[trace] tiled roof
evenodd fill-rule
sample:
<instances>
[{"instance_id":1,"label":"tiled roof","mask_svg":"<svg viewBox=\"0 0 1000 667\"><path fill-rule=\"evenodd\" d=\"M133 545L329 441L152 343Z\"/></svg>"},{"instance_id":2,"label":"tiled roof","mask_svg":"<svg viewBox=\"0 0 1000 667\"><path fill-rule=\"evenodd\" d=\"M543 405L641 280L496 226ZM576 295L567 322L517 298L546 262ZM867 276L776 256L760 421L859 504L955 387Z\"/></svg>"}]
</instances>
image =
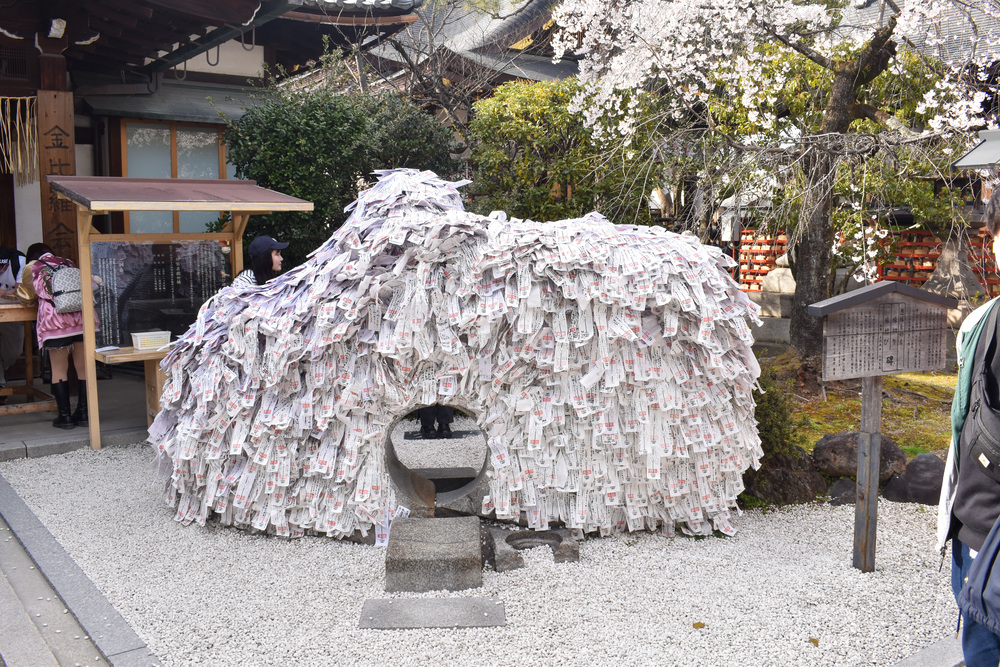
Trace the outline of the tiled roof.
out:
<instances>
[{"instance_id":1,"label":"tiled roof","mask_svg":"<svg viewBox=\"0 0 1000 667\"><path fill-rule=\"evenodd\" d=\"M925 23L908 32L895 34L897 41L906 41L920 52L940 59L952 65L959 65L973 61L991 61L1000 59L1000 22L972 3L945 4L935 25ZM861 0L861 2L851 2L843 11L841 34L857 33L866 36L896 13L894 5L883 0Z\"/></svg>"},{"instance_id":2,"label":"tiled roof","mask_svg":"<svg viewBox=\"0 0 1000 667\"><path fill-rule=\"evenodd\" d=\"M329 9L335 7L348 10L361 10L372 9L384 11L390 10L408 11L422 7L425 0L304 0L305 5L318 7L322 9Z\"/></svg>"},{"instance_id":3,"label":"tiled roof","mask_svg":"<svg viewBox=\"0 0 1000 667\"><path fill-rule=\"evenodd\" d=\"M504 53L508 48L541 27L549 18L557 0L529 0L521 1L501 0L496 13L488 13L468 6L450 5L442 9L428 7L413 24L394 38L407 49L412 60L418 64L429 57L431 50L446 49L461 56L497 70L535 80L550 80L576 74L576 63L553 64L546 58L513 53ZM370 52L374 55L389 61L397 61L401 58L392 46L384 44L373 47Z\"/></svg>"}]
</instances>

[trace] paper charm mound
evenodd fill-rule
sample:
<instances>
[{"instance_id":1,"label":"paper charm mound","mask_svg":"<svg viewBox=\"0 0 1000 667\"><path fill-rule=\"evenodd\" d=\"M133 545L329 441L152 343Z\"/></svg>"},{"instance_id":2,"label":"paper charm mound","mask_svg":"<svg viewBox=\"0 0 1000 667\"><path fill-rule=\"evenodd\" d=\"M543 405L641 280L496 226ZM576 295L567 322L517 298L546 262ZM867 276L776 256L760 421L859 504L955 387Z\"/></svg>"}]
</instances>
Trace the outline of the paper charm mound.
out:
<instances>
[{"instance_id":1,"label":"paper charm mound","mask_svg":"<svg viewBox=\"0 0 1000 667\"><path fill-rule=\"evenodd\" d=\"M733 533L728 515L743 487L741 474L762 457L751 390L759 374L747 320L756 321L758 310L724 270L733 262L717 249L660 229L614 225L599 215L545 224L465 213L456 186L428 172L388 171L354 203L351 218L303 264L267 284L240 292L228 287L204 305L196 321L161 364L168 378L149 438L169 479L165 492L179 522L204 524L214 513L222 524L295 537L309 532L341 537L387 527L400 506L386 468L386 440L394 420L424 404L454 404L475 417L490 448L483 512L544 530L555 521L587 532L650 529L673 535L676 525L689 534Z\"/></svg>"}]
</instances>

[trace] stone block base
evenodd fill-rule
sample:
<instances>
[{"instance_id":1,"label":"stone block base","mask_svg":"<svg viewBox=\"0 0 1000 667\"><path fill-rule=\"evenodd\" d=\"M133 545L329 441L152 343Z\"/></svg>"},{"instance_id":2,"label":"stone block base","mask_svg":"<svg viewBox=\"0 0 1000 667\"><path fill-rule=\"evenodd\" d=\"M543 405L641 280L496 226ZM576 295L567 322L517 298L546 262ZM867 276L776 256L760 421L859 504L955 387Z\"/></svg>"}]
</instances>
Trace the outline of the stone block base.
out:
<instances>
[{"instance_id":1,"label":"stone block base","mask_svg":"<svg viewBox=\"0 0 1000 667\"><path fill-rule=\"evenodd\" d=\"M435 590L458 590L480 587L482 583L482 549L480 539L479 519L474 517L398 519L393 522L386 555L385 589L389 592L403 591L420 592Z\"/></svg>"}]
</instances>

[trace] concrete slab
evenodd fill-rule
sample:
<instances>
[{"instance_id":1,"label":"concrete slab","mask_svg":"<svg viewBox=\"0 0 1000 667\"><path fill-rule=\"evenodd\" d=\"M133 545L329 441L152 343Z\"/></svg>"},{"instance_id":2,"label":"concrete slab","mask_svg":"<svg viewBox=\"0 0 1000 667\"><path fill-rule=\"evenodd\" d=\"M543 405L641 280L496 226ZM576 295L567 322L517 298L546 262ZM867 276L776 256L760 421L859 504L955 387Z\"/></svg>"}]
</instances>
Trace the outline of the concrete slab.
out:
<instances>
[{"instance_id":1,"label":"concrete slab","mask_svg":"<svg viewBox=\"0 0 1000 667\"><path fill-rule=\"evenodd\" d=\"M938 641L897 663L892 667L960 667L965 664L960 639L954 634Z\"/></svg>"},{"instance_id":2,"label":"concrete slab","mask_svg":"<svg viewBox=\"0 0 1000 667\"><path fill-rule=\"evenodd\" d=\"M485 553L487 564L497 572L504 572L525 567L523 558L519 551L509 544L505 539L514 532L497 526L489 526L486 528L488 539L485 544Z\"/></svg>"},{"instance_id":3,"label":"concrete slab","mask_svg":"<svg viewBox=\"0 0 1000 667\"><path fill-rule=\"evenodd\" d=\"M761 307L761 317L790 318L793 299L793 293L770 292L758 291L749 291L747 294L751 300Z\"/></svg>"},{"instance_id":4,"label":"concrete slab","mask_svg":"<svg viewBox=\"0 0 1000 667\"><path fill-rule=\"evenodd\" d=\"M390 592L401 591L460 590L482 586L482 550L478 517L398 519L393 522L387 550L385 589Z\"/></svg>"},{"instance_id":5,"label":"concrete slab","mask_svg":"<svg viewBox=\"0 0 1000 667\"><path fill-rule=\"evenodd\" d=\"M358 628L387 629L439 628L497 627L506 625L504 603L495 597L461 597L455 598L409 599L390 599L366 600L362 610Z\"/></svg>"},{"instance_id":6,"label":"concrete slab","mask_svg":"<svg viewBox=\"0 0 1000 667\"><path fill-rule=\"evenodd\" d=\"M55 656L53 664L70 665L74 664L107 665L100 657L99 652L72 614L68 613L64 602L47 581L41 571L31 559L5 522L0 520L0 578L0 588L4 581L9 582L9 590L16 598L7 604L0 600L0 656L10 664L50 664L44 654ZM43 642L45 650L29 662L11 662L8 647L34 639ZM11 623L17 621L18 614L26 618L30 627L18 627Z\"/></svg>"},{"instance_id":7,"label":"concrete slab","mask_svg":"<svg viewBox=\"0 0 1000 667\"><path fill-rule=\"evenodd\" d=\"M761 317L762 326L751 326L752 333L756 342L773 342L789 344L789 333L790 319L771 317Z\"/></svg>"},{"instance_id":8,"label":"concrete slab","mask_svg":"<svg viewBox=\"0 0 1000 667\"><path fill-rule=\"evenodd\" d=\"M23 441L14 441L12 442L4 442L0 443L0 461L4 461L25 458L27 457L26 447Z\"/></svg>"}]
</instances>

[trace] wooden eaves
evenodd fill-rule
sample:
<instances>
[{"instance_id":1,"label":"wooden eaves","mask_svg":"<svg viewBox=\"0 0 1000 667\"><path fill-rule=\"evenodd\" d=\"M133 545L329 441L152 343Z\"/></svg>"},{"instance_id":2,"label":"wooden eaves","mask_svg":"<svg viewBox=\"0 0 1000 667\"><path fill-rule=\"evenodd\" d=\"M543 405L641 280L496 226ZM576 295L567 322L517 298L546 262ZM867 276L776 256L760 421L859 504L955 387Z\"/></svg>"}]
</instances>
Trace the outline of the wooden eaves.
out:
<instances>
[{"instance_id":1,"label":"wooden eaves","mask_svg":"<svg viewBox=\"0 0 1000 667\"><path fill-rule=\"evenodd\" d=\"M83 277L92 276L90 245L92 241L122 241L126 242L200 240L213 239L230 242L234 276L242 270L242 237L250 215L286 211L311 212L315 206L310 202L257 186L254 181L236 180L130 178L126 177L91 177L50 175L45 178L60 198L74 202L76 209L79 268ZM232 220L220 233L118 234L100 234L91 226L93 216L113 212L144 211L232 211ZM90 407L89 422L91 448L100 449L100 423L96 376L96 342L92 280L81 280L88 403Z\"/></svg>"}]
</instances>

